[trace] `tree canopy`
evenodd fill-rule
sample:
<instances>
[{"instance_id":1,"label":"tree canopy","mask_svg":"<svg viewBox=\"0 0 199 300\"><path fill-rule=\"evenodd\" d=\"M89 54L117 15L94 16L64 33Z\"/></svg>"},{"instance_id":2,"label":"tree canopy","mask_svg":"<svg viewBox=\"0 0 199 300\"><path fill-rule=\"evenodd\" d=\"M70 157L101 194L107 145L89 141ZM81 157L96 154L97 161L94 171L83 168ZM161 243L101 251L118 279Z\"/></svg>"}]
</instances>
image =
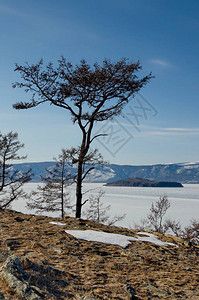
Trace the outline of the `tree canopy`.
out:
<instances>
[{"instance_id":1,"label":"tree canopy","mask_svg":"<svg viewBox=\"0 0 199 300\"><path fill-rule=\"evenodd\" d=\"M58 62L58 67L54 67L51 62L45 67L42 59L38 64L30 65L27 63L23 66L16 64L15 71L19 72L24 82L18 83L14 83L13 87L25 88L25 92L32 92L32 97L29 102L18 102L12 106L16 109L26 109L34 107L45 102L61 107L70 111L72 116L73 122L78 122L94 120L99 121L105 120L120 113L125 103L129 101L130 97L134 95L152 78L151 74L139 79L136 73L142 68L139 61L135 63L129 63L127 59L123 59L114 64L110 60L104 59L102 66L96 63L92 67L83 59L80 64L74 67L70 62L66 62L65 58L62 57ZM69 105L73 102L73 106Z\"/></svg>"}]
</instances>

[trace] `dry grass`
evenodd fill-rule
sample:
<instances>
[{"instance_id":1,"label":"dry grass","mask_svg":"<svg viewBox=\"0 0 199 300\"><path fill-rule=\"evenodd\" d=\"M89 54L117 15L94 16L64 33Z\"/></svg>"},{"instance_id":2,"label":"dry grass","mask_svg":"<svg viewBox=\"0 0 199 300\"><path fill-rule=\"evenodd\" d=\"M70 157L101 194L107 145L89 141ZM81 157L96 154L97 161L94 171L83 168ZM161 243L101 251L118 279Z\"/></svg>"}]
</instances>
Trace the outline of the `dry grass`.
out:
<instances>
[{"instance_id":1,"label":"dry grass","mask_svg":"<svg viewBox=\"0 0 199 300\"><path fill-rule=\"evenodd\" d=\"M160 239L170 242L176 243L179 247L159 247L149 243L138 242L134 242L125 249L119 246L109 245L100 243L78 240L64 232L68 229L92 229L127 235L136 235L136 231L123 228L105 226L94 222L70 218L64 220L56 219L56 221L65 222L66 226L58 226L48 223L54 219L47 217L32 216L5 210L0 212L1 239L0 250L4 250L21 257L24 270L29 276L31 283L44 291L47 299L78 299L76 295L87 295L92 294L99 299L126 299L127 295L123 286L128 283L132 285L137 292L137 299L199 299L199 291L197 290L199 282L198 247L191 248L186 245L178 238L159 235ZM48 269L48 266L61 271L60 273L52 269ZM8 250L8 243L12 250Z\"/></svg>"}]
</instances>

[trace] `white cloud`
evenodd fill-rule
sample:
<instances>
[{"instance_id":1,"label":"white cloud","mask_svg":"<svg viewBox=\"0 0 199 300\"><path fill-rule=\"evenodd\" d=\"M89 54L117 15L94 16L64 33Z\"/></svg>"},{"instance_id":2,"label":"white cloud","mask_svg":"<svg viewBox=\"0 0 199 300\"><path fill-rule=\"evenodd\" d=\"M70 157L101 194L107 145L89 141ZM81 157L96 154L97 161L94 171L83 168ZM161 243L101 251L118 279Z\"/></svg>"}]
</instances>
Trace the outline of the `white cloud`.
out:
<instances>
[{"instance_id":1,"label":"white cloud","mask_svg":"<svg viewBox=\"0 0 199 300\"><path fill-rule=\"evenodd\" d=\"M148 131L148 135L152 135L157 136L157 135L162 136L168 135L169 136L180 136L195 135L199 135L199 128L157 128L159 127L155 128L154 126L154 130Z\"/></svg>"},{"instance_id":2,"label":"white cloud","mask_svg":"<svg viewBox=\"0 0 199 300\"><path fill-rule=\"evenodd\" d=\"M199 128L193 128L175 127L162 127L150 126L142 124L138 124L137 128L131 124L123 122L114 122L110 121L109 126L122 127L127 129L134 137L138 137L159 136L195 136L199 135Z\"/></svg>"},{"instance_id":3,"label":"white cloud","mask_svg":"<svg viewBox=\"0 0 199 300\"><path fill-rule=\"evenodd\" d=\"M166 131L179 132L199 132L199 128L177 128L173 127L175 128L161 128Z\"/></svg>"},{"instance_id":4,"label":"white cloud","mask_svg":"<svg viewBox=\"0 0 199 300\"><path fill-rule=\"evenodd\" d=\"M154 64L164 67L166 67L170 65L167 61L160 59L151 59L150 61Z\"/></svg>"}]
</instances>

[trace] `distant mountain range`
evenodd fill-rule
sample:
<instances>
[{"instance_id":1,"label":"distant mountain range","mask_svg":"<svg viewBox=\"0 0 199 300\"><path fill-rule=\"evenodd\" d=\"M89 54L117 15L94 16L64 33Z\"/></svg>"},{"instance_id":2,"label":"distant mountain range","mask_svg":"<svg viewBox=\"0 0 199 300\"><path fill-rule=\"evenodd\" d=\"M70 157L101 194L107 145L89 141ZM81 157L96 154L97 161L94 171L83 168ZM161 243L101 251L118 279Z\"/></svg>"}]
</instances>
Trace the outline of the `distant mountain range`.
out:
<instances>
[{"instance_id":1,"label":"distant mountain range","mask_svg":"<svg viewBox=\"0 0 199 300\"><path fill-rule=\"evenodd\" d=\"M98 165L87 178L87 182L102 182L106 183L129 178L140 178L147 179L155 181L164 181L186 183L190 183L199 184L199 161L194 163L183 163L148 165L132 166L134 165L122 165L110 164ZM45 176L45 168L52 168L55 164L55 162L49 162L27 163L14 164L14 169L18 169L24 171L31 167L34 175L31 182L40 182L40 174ZM69 171L75 173L76 169L69 166Z\"/></svg>"}]
</instances>

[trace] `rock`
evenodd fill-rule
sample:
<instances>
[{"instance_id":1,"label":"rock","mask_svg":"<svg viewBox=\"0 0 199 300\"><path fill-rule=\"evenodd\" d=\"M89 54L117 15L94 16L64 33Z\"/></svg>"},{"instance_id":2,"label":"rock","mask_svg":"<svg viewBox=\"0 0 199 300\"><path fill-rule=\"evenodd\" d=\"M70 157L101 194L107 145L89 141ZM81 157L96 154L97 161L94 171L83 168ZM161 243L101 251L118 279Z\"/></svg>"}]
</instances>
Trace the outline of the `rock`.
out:
<instances>
[{"instance_id":1,"label":"rock","mask_svg":"<svg viewBox=\"0 0 199 300\"><path fill-rule=\"evenodd\" d=\"M25 220L18 216L14 218L17 222L23 222Z\"/></svg>"},{"instance_id":2,"label":"rock","mask_svg":"<svg viewBox=\"0 0 199 300\"><path fill-rule=\"evenodd\" d=\"M86 300L96 300L98 299L91 296L85 296L81 299Z\"/></svg>"},{"instance_id":3,"label":"rock","mask_svg":"<svg viewBox=\"0 0 199 300\"><path fill-rule=\"evenodd\" d=\"M167 292L163 290L158 288L154 285L150 283L146 283L147 290L154 295L154 294L157 295L162 296L160 295L164 296L162 295L167 295Z\"/></svg>"},{"instance_id":4,"label":"rock","mask_svg":"<svg viewBox=\"0 0 199 300\"><path fill-rule=\"evenodd\" d=\"M2 250L0 250L0 263L5 262L3 261L7 261L6 260L10 255L10 253L6 251Z\"/></svg>"},{"instance_id":5,"label":"rock","mask_svg":"<svg viewBox=\"0 0 199 300\"><path fill-rule=\"evenodd\" d=\"M8 258L4 263L1 270L0 274L1 276L6 282L10 288L14 290L16 294L28 300L38 300L42 299L38 293L34 291L30 284L29 280L29 276L26 274L22 268L21 262L19 258L15 255L12 255L8 257Z\"/></svg>"},{"instance_id":6,"label":"rock","mask_svg":"<svg viewBox=\"0 0 199 300\"><path fill-rule=\"evenodd\" d=\"M135 290L130 284L126 284L124 287L126 291L128 294L129 300L132 300L137 299L136 295L136 291Z\"/></svg>"},{"instance_id":7,"label":"rock","mask_svg":"<svg viewBox=\"0 0 199 300\"><path fill-rule=\"evenodd\" d=\"M76 295L76 298L79 300L97 300L97 299L94 295L93 297L93 292L91 292L90 295L80 296L81 295Z\"/></svg>"},{"instance_id":8,"label":"rock","mask_svg":"<svg viewBox=\"0 0 199 300\"><path fill-rule=\"evenodd\" d=\"M96 253L97 255L104 256L108 256L109 254L109 253L105 251L96 250L92 252Z\"/></svg>"},{"instance_id":9,"label":"rock","mask_svg":"<svg viewBox=\"0 0 199 300\"><path fill-rule=\"evenodd\" d=\"M5 242L8 249L12 251L14 250L20 245L21 239L7 239Z\"/></svg>"},{"instance_id":10,"label":"rock","mask_svg":"<svg viewBox=\"0 0 199 300\"><path fill-rule=\"evenodd\" d=\"M9 228L9 226L5 225L7 224L2 223L1 222L0 227L5 228Z\"/></svg>"},{"instance_id":11,"label":"rock","mask_svg":"<svg viewBox=\"0 0 199 300\"><path fill-rule=\"evenodd\" d=\"M57 254L61 254L63 251L64 250L59 247L55 247L50 245L49 244L47 248L57 253Z\"/></svg>"}]
</instances>

